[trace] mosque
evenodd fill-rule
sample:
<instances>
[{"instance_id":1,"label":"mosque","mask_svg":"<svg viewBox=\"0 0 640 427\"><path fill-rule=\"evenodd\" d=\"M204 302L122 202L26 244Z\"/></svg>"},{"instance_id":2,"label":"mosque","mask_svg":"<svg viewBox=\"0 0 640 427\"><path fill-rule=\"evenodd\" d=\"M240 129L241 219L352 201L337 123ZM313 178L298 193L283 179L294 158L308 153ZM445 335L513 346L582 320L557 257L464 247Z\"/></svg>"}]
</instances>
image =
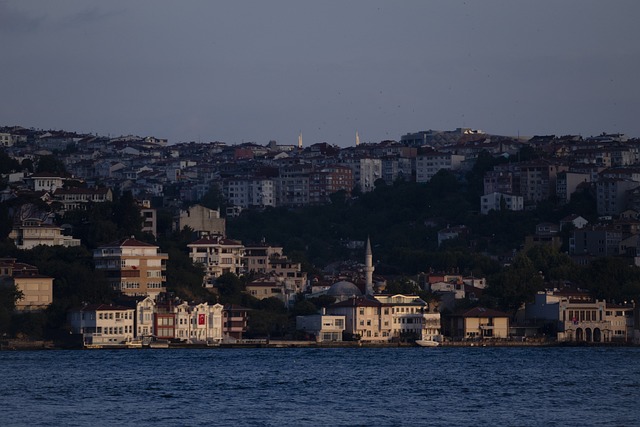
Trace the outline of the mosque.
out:
<instances>
[{"instance_id":1,"label":"mosque","mask_svg":"<svg viewBox=\"0 0 640 427\"><path fill-rule=\"evenodd\" d=\"M352 282L345 280L341 280L333 284L325 291L320 292L310 295L313 297L324 295L330 296L335 298L336 302L341 302L353 297L369 296L373 296L376 290L374 285L373 276L374 269L372 252L371 248L370 239L368 238L366 243L365 260L365 266L363 270L365 278L364 289L360 289L357 285Z\"/></svg>"}]
</instances>

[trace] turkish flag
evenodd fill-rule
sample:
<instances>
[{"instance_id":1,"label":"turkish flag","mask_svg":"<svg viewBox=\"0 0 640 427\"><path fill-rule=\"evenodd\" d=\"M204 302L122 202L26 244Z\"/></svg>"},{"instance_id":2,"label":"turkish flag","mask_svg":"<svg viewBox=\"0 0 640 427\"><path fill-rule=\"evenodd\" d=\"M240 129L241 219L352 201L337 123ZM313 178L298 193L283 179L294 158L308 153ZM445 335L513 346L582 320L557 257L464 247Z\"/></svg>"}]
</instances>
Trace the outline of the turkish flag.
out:
<instances>
[{"instance_id":1,"label":"turkish flag","mask_svg":"<svg viewBox=\"0 0 640 427\"><path fill-rule=\"evenodd\" d=\"M205 323L205 314L199 314L198 317L198 325L204 325Z\"/></svg>"}]
</instances>

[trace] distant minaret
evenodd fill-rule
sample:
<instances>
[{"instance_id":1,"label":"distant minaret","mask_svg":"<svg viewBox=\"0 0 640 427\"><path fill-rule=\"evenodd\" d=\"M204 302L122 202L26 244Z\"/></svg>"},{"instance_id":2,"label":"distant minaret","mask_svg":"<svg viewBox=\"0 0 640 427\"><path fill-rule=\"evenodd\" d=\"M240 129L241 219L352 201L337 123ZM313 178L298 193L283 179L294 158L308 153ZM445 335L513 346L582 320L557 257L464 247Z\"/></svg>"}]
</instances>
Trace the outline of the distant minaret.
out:
<instances>
[{"instance_id":1,"label":"distant minaret","mask_svg":"<svg viewBox=\"0 0 640 427\"><path fill-rule=\"evenodd\" d=\"M373 274L374 270L372 257L372 253L369 236L367 239L365 258L365 267L364 269L366 277L366 295L373 295L374 292L373 287Z\"/></svg>"},{"instance_id":2,"label":"distant minaret","mask_svg":"<svg viewBox=\"0 0 640 427\"><path fill-rule=\"evenodd\" d=\"M356 131L356 139L355 144L357 148L360 144L360 141L358 131Z\"/></svg>"},{"instance_id":3,"label":"distant minaret","mask_svg":"<svg viewBox=\"0 0 640 427\"><path fill-rule=\"evenodd\" d=\"M303 148L302 136L302 132L300 132L298 139L298 148L301 149Z\"/></svg>"}]
</instances>

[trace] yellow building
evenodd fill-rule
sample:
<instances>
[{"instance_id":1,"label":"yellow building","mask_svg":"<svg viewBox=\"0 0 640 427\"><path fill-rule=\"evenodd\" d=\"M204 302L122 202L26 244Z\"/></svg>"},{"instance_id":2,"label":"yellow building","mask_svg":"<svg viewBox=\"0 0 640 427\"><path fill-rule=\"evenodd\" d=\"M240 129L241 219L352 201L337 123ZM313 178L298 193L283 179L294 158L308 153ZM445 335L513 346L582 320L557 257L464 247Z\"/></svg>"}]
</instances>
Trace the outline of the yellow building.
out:
<instances>
[{"instance_id":1,"label":"yellow building","mask_svg":"<svg viewBox=\"0 0 640 427\"><path fill-rule=\"evenodd\" d=\"M46 309L53 301L53 278L39 274L37 267L26 264L17 262L12 258L0 259L0 276L14 282L18 291L22 292L22 298L17 301L15 306L16 310L25 311L38 311Z\"/></svg>"},{"instance_id":2,"label":"yellow building","mask_svg":"<svg viewBox=\"0 0 640 427\"><path fill-rule=\"evenodd\" d=\"M393 329L392 322L393 316L391 312L391 307L375 299L364 296L359 296L339 302L327 307L326 311L329 315L345 317L345 331L357 337L363 341L379 341L383 342L390 341L393 337L392 331Z\"/></svg>"},{"instance_id":3,"label":"yellow building","mask_svg":"<svg viewBox=\"0 0 640 427\"><path fill-rule=\"evenodd\" d=\"M507 338L509 334L509 315L499 311L480 307L476 307L446 317L444 323L445 335L455 338L474 339L497 338Z\"/></svg>"}]
</instances>

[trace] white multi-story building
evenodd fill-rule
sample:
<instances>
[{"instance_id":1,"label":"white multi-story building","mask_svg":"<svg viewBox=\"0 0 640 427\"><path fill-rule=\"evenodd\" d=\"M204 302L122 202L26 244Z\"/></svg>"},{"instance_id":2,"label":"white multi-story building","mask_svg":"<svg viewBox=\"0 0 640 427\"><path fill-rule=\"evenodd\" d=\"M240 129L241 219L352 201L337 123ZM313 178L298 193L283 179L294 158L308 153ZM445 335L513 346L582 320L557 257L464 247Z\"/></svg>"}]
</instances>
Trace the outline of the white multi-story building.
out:
<instances>
[{"instance_id":1,"label":"white multi-story building","mask_svg":"<svg viewBox=\"0 0 640 427\"><path fill-rule=\"evenodd\" d=\"M101 304L95 304L91 305L87 305L77 310L74 310L69 313L69 321L72 332L82 334L84 344L89 346L94 345L100 346L117 345L125 344L133 340L134 336L134 325L135 309L126 307Z\"/></svg>"},{"instance_id":2,"label":"white multi-story building","mask_svg":"<svg viewBox=\"0 0 640 427\"><path fill-rule=\"evenodd\" d=\"M156 305L154 299L147 297L137 303L136 310L136 326L135 337L140 338L155 335L155 316L154 316Z\"/></svg>"},{"instance_id":3,"label":"white multi-story building","mask_svg":"<svg viewBox=\"0 0 640 427\"><path fill-rule=\"evenodd\" d=\"M225 181L223 189L228 203L233 206L237 206L242 208L276 206L276 187L274 179L262 178L236 178Z\"/></svg>"},{"instance_id":4,"label":"white multi-story building","mask_svg":"<svg viewBox=\"0 0 640 427\"><path fill-rule=\"evenodd\" d=\"M618 215L622 212L627 209L627 204L629 192L634 189L640 187L640 182L625 179L607 178L601 178L596 184L596 193L597 211L599 215L608 216Z\"/></svg>"},{"instance_id":5,"label":"white multi-story building","mask_svg":"<svg viewBox=\"0 0 640 427\"><path fill-rule=\"evenodd\" d=\"M296 316L296 329L303 331L314 336L317 342L338 342L342 341L342 334L345 329L345 316L341 315L326 315L324 309L322 314L303 316Z\"/></svg>"},{"instance_id":6,"label":"white multi-story building","mask_svg":"<svg viewBox=\"0 0 640 427\"><path fill-rule=\"evenodd\" d=\"M369 192L374 190L376 180L383 178L382 167L382 160L375 158L354 158L350 159L344 159L343 163L351 168L353 176L354 185L363 193Z\"/></svg>"},{"instance_id":7,"label":"white multi-story building","mask_svg":"<svg viewBox=\"0 0 640 427\"><path fill-rule=\"evenodd\" d=\"M67 247L80 246L81 242L80 239L74 239L73 237L62 234L63 228L50 224L46 224L41 219L31 218L23 221L15 225L8 236L14 243L18 249L27 250L31 249L39 245L54 246L62 246Z\"/></svg>"},{"instance_id":8,"label":"white multi-story building","mask_svg":"<svg viewBox=\"0 0 640 427\"><path fill-rule=\"evenodd\" d=\"M241 242L216 236L206 236L187 245L190 251L189 255L193 263L202 265L205 269L205 287L212 287L215 278L225 273L233 273L239 276L244 268L243 264L244 248Z\"/></svg>"},{"instance_id":9,"label":"white multi-story building","mask_svg":"<svg viewBox=\"0 0 640 427\"><path fill-rule=\"evenodd\" d=\"M484 216L492 210L498 211L502 210L521 211L524 209L524 198L521 196L504 193L493 192L492 193L481 196L481 207L480 211Z\"/></svg>"},{"instance_id":10,"label":"white multi-story building","mask_svg":"<svg viewBox=\"0 0 640 427\"><path fill-rule=\"evenodd\" d=\"M416 157L416 182L421 183L429 182L440 170L459 170L465 157L461 155L457 155L448 153L433 152Z\"/></svg>"},{"instance_id":11,"label":"white multi-story building","mask_svg":"<svg viewBox=\"0 0 640 427\"><path fill-rule=\"evenodd\" d=\"M436 308L415 295L386 295L378 294L373 296L391 310L392 322L392 336L398 338L412 336L418 339L433 341L440 341L441 337L440 332L440 314Z\"/></svg>"}]
</instances>

